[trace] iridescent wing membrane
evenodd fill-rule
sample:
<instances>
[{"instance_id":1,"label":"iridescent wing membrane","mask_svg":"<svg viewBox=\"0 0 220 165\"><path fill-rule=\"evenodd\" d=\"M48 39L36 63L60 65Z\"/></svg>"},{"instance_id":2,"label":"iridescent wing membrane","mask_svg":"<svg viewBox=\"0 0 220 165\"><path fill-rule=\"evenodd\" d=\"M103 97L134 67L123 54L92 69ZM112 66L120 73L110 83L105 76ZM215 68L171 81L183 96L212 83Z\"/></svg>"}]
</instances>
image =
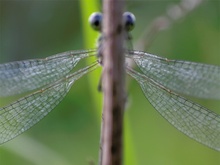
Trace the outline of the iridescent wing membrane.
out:
<instances>
[{"instance_id":1,"label":"iridescent wing membrane","mask_svg":"<svg viewBox=\"0 0 220 165\"><path fill-rule=\"evenodd\" d=\"M143 73L140 73L128 67L127 68L127 73L137 80L143 91L146 97L158 112L179 130L195 140L204 144L216 150L220 151L220 115L217 114L203 107L180 96L172 91L179 93L190 95L203 98L210 98L219 99L220 87L220 67L190 62L169 60L138 51L127 51L126 57L134 60L137 64ZM40 88L40 90L25 97L0 109L0 143L3 143L15 137L32 126L49 113L64 97L69 90L72 84L79 78L90 71L96 68L97 63L68 75L80 59L96 54L96 50L84 50L82 51L72 51L63 53L40 60L31 60L9 63L0 65L0 73L3 73L0 77L0 90L1 96L5 96L24 92Z\"/></svg>"},{"instance_id":2,"label":"iridescent wing membrane","mask_svg":"<svg viewBox=\"0 0 220 165\"><path fill-rule=\"evenodd\" d=\"M128 67L127 68L127 73L133 77L140 85L145 96L156 110L170 123L179 130L193 139L216 150L220 151L220 115L211 111L206 108L187 99L177 94L178 93L201 98L205 98L220 99L220 66L209 65L205 64L183 61L170 60L139 51L129 51L126 57L134 59L134 60L143 73L140 73Z\"/></svg>"},{"instance_id":3,"label":"iridescent wing membrane","mask_svg":"<svg viewBox=\"0 0 220 165\"><path fill-rule=\"evenodd\" d=\"M0 109L0 144L5 142L17 136L31 127L35 124L50 112L65 96L68 92L73 83L78 79L87 73L93 70L97 67L97 62L93 64L74 73L70 74L69 73L80 60L86 57L96 54L96 50L86 50L84 51L71 51L58 54L44 59L40 59L20 61L3 64L0 64L0 96L7 96L15 94L23 93L29 91L38 89L37 91L10 104Z\"/></svg>"},{"instance_id":4,"label":"iridescent wing membrane","mask_svg":"<svg viewBox=\"0 0 220 165\"><path fill-rule=\"evenodd\" d=\"M22 61L17 61L4 64L0 64L0 96L8 96L26 92L32 90L36 89L55 81L64 76L68 74L80 60L92 54L96 54L96 49L92 50L87 50L71 51L65 52L43 59L34 59Z\"/></svg>"},{"instance_id":5,"label":"iridescent wing membrane","mask_svg":"<svg viewBox=\"0 0 220 165\"><path fill-rule=\"evenodd\" d=\"M159 57L158 56L139 51L130 51L129 53L143 73L143 74L152 79L153 79L165 87L175 92L195 97L209 99L220 99L220 67L218 66L192 62L185 61L171 60Z\"/></svg>"}]
</instances>

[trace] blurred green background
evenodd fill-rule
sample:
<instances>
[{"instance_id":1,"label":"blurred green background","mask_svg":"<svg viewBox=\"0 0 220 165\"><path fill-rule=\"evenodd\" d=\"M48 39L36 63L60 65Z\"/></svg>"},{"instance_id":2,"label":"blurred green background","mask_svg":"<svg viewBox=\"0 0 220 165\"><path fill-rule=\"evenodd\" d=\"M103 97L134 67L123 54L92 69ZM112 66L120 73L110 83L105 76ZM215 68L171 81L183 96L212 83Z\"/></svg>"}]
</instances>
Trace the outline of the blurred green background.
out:
<instances>
[{"instance_id":1,"label":"blurred green background","mask_svg":"<svg viewBox=\"0 0 220 165\"><path fill-rule=\"evenodd\" d=\"M28 165L42 165L46 164L61 165L73 164L80 165L87 165L91 162L98 163L100 124L100 117L102 101L101 94L96 90L98 85L100 70L82 78L74 84L71 90L62 102L44 119L32 128L13 140L0 146L0 165L13 165L17 164ZM51 55L69 50L74 50L95 47L95 41L97 34L89 29L89 24L86 24L88 13L101 9L101 3L87 0L81 1L8 1L0 0L0 62L2 63L11 61L45 57ZM178 131L173 127L155 111L145 98L136 82L127 77L129 82L127 89L128 96L127 109L125 113L125 144L125 165L134 164L141 165L145 164L156 165L216 165L220 164L220 153L206 147L192 140ZM157 37L147 51L167 58L178 59L220 65L220 1L206 1L184 18L179 20L171 27L165 31L159 33ZM134 1L126 1L126 9L134 13L137 19L136 28L132 33L135 43L153 20L158 16L164 13L170 5L178 3L179 1ZM195 99L193 100L220 114L220 105L219 101ZM18 97L10 97L8 98L0 98L0 108ZM85 66L87 62L84 61L78 65L81 67Z\"/></svg>"}]
</instances>

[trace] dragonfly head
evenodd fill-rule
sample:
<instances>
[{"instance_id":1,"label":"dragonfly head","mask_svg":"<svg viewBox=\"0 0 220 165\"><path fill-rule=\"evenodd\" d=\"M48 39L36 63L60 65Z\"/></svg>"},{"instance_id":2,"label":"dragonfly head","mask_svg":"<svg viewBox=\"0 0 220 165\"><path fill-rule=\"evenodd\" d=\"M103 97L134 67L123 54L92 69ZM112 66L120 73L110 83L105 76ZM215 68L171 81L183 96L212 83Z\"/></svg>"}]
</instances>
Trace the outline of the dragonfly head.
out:
<instances>
[{"instance_id":1,"label":"dragonfly head","mask_svg":"<svg viewBox=\"0 0 220 165\"><path fill-rule=\"evenodd\" d=\"M130 41L131 40L131 36L130 36L129 32L133 30L135 25L135 16L130 12L124 12L122 16L122 20L123 28L125 32L125 39L126 41ZM102 30L103 14L99 12L95 12L91 14L89 18L89 22L91 26L94 30L100 32L101 34ZM102 36L104 35L100 35L97 41L97 43L98 51L97 56L100 60L100 64L102 65L102 58L103 46L102 42L104 37ZM133 44L129 44L131 45ZM131 47L133 46L129 46Z\"/></svg>"},{"instance_id":2,"label":"dragonfly head","mask_svg":"<svg viewBox=\"0 0 220 165\"><path fill-rule=\"evenodd\" d=\"M89 22L92 28L97 31L101 32L102 30L102 23L103 17L102 13L98 12L95 12L91 14L89 18ZM124 12L123 15L123 26L125 31L129 32L133 30L135 25L135 19L136 21L134 14L133 14L130 12Z\"/></svg>"}]
</instances>

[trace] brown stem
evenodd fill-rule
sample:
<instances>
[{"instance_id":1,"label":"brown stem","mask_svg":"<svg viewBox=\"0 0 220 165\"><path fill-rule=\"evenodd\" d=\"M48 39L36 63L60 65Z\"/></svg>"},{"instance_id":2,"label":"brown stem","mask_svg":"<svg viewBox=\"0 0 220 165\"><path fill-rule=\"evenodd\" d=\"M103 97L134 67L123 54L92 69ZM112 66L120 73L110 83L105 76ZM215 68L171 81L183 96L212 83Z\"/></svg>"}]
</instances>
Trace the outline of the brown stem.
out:
<instances>
[{"instance_id":1,"label":"brown stem","mask_svg":"<svg viewBox=\"0 0 220 165\"><path fill-rule=\"evenodd\" d=\"M104 16L103 21L103 71L103 86L104 98L103 117L101 134L101 165L122 165L122 157L123 140L122 142L123 134L123 115L125 100L125 94L124 65L124 61L123 45L124 35L122 23L122 18L123 0L104 0L103 7Z\"/></svg>"}]
</instances>

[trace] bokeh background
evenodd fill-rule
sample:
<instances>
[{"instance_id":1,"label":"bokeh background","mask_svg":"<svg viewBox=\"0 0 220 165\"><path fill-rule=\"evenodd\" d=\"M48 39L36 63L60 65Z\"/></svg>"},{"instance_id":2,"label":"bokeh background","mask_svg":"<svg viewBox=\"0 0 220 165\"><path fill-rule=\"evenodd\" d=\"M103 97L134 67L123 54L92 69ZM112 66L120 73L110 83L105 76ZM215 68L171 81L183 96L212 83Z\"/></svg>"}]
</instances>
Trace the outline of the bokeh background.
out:
<instances>
[{"instance_id":1,"label":"bokeh background","mask_svg":"<svg viewBox=\"0 0 220 165\"><path fill-rule=\"evenodd\" d=\"M62 102L48 115L41 121L29 130L18 137L0 146L0 164L5 165L12 165L16 164L29 165L46 165L50 164L57 165L86 165L98 162L102 98L102 94L97 91L100 69L82 78L74 84L71 90ZM18 60L23 60L33 58L42 58L51 55L69 50L75 50L95 47L95 40L98 34L92 31L87 23L88 15L95 11L101 11L101 3L98 1L92 1L88 0L78 1L45 0L39 1L20 1L0 0L0 63ZM145 164L156 165L216 165L220 164L220 153L204 146L198 143L179 132L157 113L151 105L147 101L137 83L128 76L127 90L128 98L127 107L125 113L125 165L141 165ZM162 56L168 58L185 60L220 65L220 2L212 0L203 3L186 16L179 20L165 31L160 32L147 50L150 53ZM179 3L181 1L146 1L148 0L134 1L126 1L126 9L134 13L137 19L136 28L132 33L135 44L156 17L163 15L171 5ZM220 114L220 101L195 99L193 100ZM11 101L16 100L19 96L5 98L0 98L0 107L7 105ZM79 64L79 68L87 65L88 61L83 61Z\"/></svg>"}]
</instances>

